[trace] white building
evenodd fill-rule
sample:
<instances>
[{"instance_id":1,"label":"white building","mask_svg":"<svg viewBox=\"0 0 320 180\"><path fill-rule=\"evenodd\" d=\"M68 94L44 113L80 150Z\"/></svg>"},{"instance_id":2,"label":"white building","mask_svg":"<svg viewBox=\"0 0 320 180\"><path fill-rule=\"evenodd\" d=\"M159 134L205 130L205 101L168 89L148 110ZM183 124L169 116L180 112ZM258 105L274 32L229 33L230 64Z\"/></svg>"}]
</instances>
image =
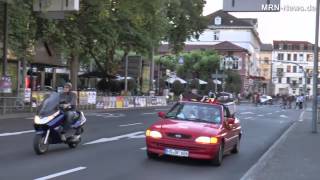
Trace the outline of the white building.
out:
<instances>
[{"instance_id":1,"label":"white building","mask_svg":"<svg viewBox=\"0 0 320 180\"><path fill-rule=\"evenodd\" d=\"M210 21L208 27L200 36L198 40L192 39L186 42L186 45L214 45L223 42L227 41L239 46L248 50L250 54L249 62L246 63L247 65L248 76L260 77L259 62L259 55L261 43L257 29L258 26L257 19L243 18L238 18L233 16L226 12L220 10L208 15Z\"/></svg>"},{"instance_id":2,"label":"white building","mask_svg":"<svg viewBox=\"0 0 320 180\"><path fill-rule=\"evenodd\" d=\"M273 41L274 48L273 52L272 75L272 80L275 86L275 94L299 95L300 94L305 93L308 95L312 95L312 75L313 63L314 59L313 54L314 45L308 42L302 41ZM306 83L306 92L304 92L304 86ZM306 79L305 76L304 71L306 74Z\"/></svg>"}]
</instances>

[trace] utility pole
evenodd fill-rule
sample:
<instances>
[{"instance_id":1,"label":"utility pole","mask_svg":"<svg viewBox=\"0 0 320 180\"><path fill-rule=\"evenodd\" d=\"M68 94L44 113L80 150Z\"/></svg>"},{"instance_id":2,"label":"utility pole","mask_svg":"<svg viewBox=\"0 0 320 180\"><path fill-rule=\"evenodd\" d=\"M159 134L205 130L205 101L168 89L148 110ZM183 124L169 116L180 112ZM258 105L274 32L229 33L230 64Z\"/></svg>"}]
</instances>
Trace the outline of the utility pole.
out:
<instances>
[{"instance_id":1,"label":"utility pole","mask_svg":"<svg viewBox=\"0 0 320 180\"><path fill-rule=\"evenodd\" d=\"M4 15L3 30L3 34L4 32L3 37L3 66L2 75L5 76L7 75L7 54L8 50L7 52L8 40L8 3L6 2L4 2Z\"/></svg>"},{"instance_id":2,"label":"utility pole","mask_svg":"<svg viewBox=\"0 0 320 180\"><path fill-rule=\"evenodd\" d=\"M154 47L153 44L151 50L150 54L151 64L150 80L150 91L153 91L154 89L154 82L153 84L154 76L154 72L155 68L154 63L155 65L154 58Z\"/></svg>"},{"instance_id":3,"label":"utility pole","mask_svg":"<svg viewBox=\"0 0 320 180\"><path fill-rule=\"evenodd\" d=\"M315 40L314 55L315 59L314 57L313 77L313 100L312 117L312 133L317 133L317 100L318 80L318 53L319 35L319 6L320 1L318 0L316 2L316 21L315 36Z\"/></svg>"},{"instance_id":4,"label":"utility pole","mask_svg":"<svg viewBox=\"0 0 320 180\"><path fill-rule=\"evenodd\" d=\"M125 93L127 96L128 86L128 53L125 58Z\"/></svg>"}]
</instances>

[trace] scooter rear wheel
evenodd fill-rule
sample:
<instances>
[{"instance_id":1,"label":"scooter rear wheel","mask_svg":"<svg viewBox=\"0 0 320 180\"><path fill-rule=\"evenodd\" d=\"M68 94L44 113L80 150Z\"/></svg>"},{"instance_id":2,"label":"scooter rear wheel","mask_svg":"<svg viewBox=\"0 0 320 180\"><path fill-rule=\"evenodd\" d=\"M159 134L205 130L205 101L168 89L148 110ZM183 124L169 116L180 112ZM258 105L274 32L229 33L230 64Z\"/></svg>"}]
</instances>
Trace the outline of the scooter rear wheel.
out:
<instances>
[{"instance_id":1,"label":"scooter rear wheel","mask_svg":"<svg viewBox=\"0 0 320 180\"><path fill-rule=\"evenodd\" d=\"M70 149L71 148L72 149L77 147L80 142L81 142L81 138L79 138L79 140L75 142L70 141L67 143Z\"/></svg>"},{"instance_id":2,"label":"scooter rear wheel","mask_svg":"<svg viewBox=\"0 0 320 180\"><path fill-rule=\"evenodd\" d=\"M49 148L49 144L47 143L48 144L44 144L45 138L44 136L38 134L36 135L35 135L33 143L33 147L36 154L40 155L45 153L47 152Z\"/></svg>"}]
</instances>

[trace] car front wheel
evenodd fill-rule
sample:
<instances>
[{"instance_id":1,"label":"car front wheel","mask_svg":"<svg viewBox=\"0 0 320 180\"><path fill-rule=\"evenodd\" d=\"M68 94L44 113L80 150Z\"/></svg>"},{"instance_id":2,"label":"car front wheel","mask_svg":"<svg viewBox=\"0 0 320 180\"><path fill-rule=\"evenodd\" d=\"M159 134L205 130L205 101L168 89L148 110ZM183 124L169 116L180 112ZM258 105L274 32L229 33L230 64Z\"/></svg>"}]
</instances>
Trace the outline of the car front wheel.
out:
<instances>
[{"instance_id":1,"label":"car front wheel","mask_svg":"<svg viewBox=\"0 0 320 180\"><path fill-rule=\"evenodd\" d=\"M158 154L147 151L147 157L150 159L155 159L159 157Z\"/></svg>"},{"instance_id":2,"label":"car front wheel","mask_svg":"<svg viewBox=\"0 0 320 180\"><path fill-rule=\"evenodd\" d=\"M219 149L217 153L213 159L211 160L211 164L215 166L219 166L221 165L223 160L224 148L223 144L220 144Z\"/></svg>"}]
</instances>

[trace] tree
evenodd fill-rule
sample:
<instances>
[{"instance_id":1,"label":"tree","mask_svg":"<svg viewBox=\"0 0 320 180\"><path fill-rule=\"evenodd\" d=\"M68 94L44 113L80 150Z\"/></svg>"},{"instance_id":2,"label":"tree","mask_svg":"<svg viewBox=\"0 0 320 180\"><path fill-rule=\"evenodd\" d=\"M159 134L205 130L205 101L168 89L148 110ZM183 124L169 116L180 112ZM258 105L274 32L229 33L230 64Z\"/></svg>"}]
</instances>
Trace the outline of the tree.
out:
<instances>
[{"instance_id":1,"label":"tree","mask_svg":"<svg viewBox=\"0 0 320 180\"><path fill-rule=\"evenodd\" d=\"M230 71L226 71L228 72L226 73L228 77L226 78L225 83L226 81L225 87L228 92L230 92L239 93L241 89L242 82L241 78L239 74L233 71L229 70Z\"/></svg>"},{"instance_id":2,"label":"tree","mask_svg":"<svg viewBox=\"0 0 320 180\"><path fill-rule=\"evenodd\" d=\"M169 21L170 25L169 30L167 34L166 40L168 40L170 46L175 54L183 50L184 44L186 39L190 39L193 37L197 39L201 33L207 26L207 20L203 15L202 17L203 8L206 2L205 0L167 0L167 17Z\"/></svg>"},{"instance_id":3,"label":"tree","mask_svg":"<svg viewBox=\"0 0 320 180\"><path fill-rule=\"evenodd\" d=\"M214 51L206 50L208 51L193 51L187 54L183 54L184 59L184 63L183 65L178 67L178 75L183 78L189 79L196 78L203 79L207 79L211 77L211 76L215 71L215 70L219 68L219 64L220 58L218 54Z\"/></svg>"},{"instance_id":4,"label":"tree","mask_svg":"<svg viewBox=\"0 0 320 180\"><path fill-rule=\"evenodd\" d=\"M182 83L179 81L177 80L173 82L172 86L172 90L176 96L177 96L183 93L184 91L184 87Z\"/></svg>"}]
</instances>

